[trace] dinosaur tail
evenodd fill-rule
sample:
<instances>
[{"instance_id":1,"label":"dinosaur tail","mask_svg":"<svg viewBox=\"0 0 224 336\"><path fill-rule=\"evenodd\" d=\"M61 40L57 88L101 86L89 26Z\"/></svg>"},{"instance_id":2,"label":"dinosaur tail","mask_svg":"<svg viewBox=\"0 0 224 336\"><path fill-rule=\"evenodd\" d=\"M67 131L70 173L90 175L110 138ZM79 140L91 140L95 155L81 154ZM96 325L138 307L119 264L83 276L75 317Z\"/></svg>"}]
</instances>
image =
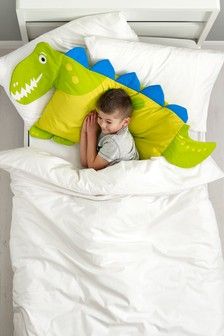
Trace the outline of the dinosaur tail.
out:
<instances>
[{"instance_id":1,"label":"dinosaur tail","mask_svg":"<svg viewBox=\"0 0 224 336\"><path fill-rule=\"evenodd\" d=\"M184 124L174 139L171 143L162 154L166 159L170 163L183 168L190 168L195 166L201 162L205 159L212 153L216 146L216 143L212 142L204 142L196 141L190 138L188 134L189 125Z\"/></svg>"}]
</instances>

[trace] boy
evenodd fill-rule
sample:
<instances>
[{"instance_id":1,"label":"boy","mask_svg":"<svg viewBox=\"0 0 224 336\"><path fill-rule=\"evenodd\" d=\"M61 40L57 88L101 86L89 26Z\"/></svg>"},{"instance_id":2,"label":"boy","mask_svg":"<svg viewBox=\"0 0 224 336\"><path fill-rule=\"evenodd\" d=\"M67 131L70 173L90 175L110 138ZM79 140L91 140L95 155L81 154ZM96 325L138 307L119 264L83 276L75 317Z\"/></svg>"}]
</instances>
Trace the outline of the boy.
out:
<instances>
[{"instance_id":1,"label":"boy","mask_svg":"<svg viewBox=\"0 0 224 336\"><path fill-rule=\"evenodd\" d=\"M134 140L128 129L128 124L129 124L132 111L132 106L131 99L125 91L121 89L110 89L101 95L97 102L96 107L97 111L90 112L84 120L81 132L80 145L80 153L81 163L83 167L93 168L97 170L101 169L118 162L122 160L137 160L139 156L135 146ZM101 133L98 139L98 136L101 128Z\"/></svg>"}]
</instances>

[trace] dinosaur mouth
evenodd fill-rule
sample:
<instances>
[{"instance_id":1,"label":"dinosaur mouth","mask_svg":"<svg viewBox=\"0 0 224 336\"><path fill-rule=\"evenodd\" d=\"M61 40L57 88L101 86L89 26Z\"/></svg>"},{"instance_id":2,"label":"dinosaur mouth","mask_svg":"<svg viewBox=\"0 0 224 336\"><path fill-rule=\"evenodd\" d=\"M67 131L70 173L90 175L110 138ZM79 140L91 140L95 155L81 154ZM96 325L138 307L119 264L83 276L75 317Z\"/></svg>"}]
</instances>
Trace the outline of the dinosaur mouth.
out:
<instances>
[{"instance_id":1,"label":"dinosaur mouth","mask_svg":"<svg viewBox=\"0 0 224 336\"><path fill-rule=\"evenodd\" d=\"M25 87L22 87L20 91L21 92L17 91L14 94L11 90L11 94L13 98L17 101L19 101L23 98L26 97L30 94L31 94L33 90L37 87L38 82L40 81L42 77L42 73L36 78L31 78L29 84L25 83ZM16 84L18 85L18 83L15 83L13 85L15 88Z\"/></svg>"}]
</instances>

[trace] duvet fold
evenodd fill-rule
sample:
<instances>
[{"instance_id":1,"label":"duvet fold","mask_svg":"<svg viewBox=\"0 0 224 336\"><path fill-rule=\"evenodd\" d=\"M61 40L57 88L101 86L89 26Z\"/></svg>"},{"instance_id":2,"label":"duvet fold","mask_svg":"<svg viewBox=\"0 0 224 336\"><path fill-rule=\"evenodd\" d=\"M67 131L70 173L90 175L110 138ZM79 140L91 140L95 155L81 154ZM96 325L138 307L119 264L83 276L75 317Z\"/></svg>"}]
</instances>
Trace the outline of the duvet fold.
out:
<instances>
[{"instance_id":1,"label":"duvet fold","mask_svg":"<svg viewBox=\"0 0 224 336\"><path fill-rule=\"evenodd\" d=\"M171 194L216 180L224 176L223 172L217 166L212 158L210 157L202 163L192 168L180 168L170 164L162 157L151 158L151 160L131 161L123 161L113 166L97 171L93 169L77 169L73 168L72 164L60 158L34 148L20 148L18 149L0 152L0 168L7 170L12 174L15 172L20 173L28 178L34 178L62 188L82 194L96 196L105 195L109 196L120 195L152 195Z\"/></svg>"}]
</instances>

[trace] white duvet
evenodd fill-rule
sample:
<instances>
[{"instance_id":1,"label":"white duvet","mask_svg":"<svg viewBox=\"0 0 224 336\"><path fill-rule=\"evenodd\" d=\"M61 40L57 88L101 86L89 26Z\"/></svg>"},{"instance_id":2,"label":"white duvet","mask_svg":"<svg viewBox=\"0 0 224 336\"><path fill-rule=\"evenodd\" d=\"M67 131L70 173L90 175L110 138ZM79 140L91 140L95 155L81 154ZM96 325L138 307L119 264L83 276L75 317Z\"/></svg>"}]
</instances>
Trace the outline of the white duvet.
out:
<instances>
[{"instance_id":1,"label":"white duvet","mask_svg":"<svg viewBox=\"0 0 224 336\"><path fill-rule=\"evenodd\" d=\"M222 177L222 173L211 158L192 169L182 169L169 164L161 157L146 161L124 162L97 172L91 169L75 170L72 165L64 160L34 149L23 148L0 153L0 167L11 172L11 187L14 194L10 245L12 266L14 272L13 291L15 336L141 336L224 336L224 270L220 243L214 211L208 198L205 184Z\"/></svg>"}]
</instances>

